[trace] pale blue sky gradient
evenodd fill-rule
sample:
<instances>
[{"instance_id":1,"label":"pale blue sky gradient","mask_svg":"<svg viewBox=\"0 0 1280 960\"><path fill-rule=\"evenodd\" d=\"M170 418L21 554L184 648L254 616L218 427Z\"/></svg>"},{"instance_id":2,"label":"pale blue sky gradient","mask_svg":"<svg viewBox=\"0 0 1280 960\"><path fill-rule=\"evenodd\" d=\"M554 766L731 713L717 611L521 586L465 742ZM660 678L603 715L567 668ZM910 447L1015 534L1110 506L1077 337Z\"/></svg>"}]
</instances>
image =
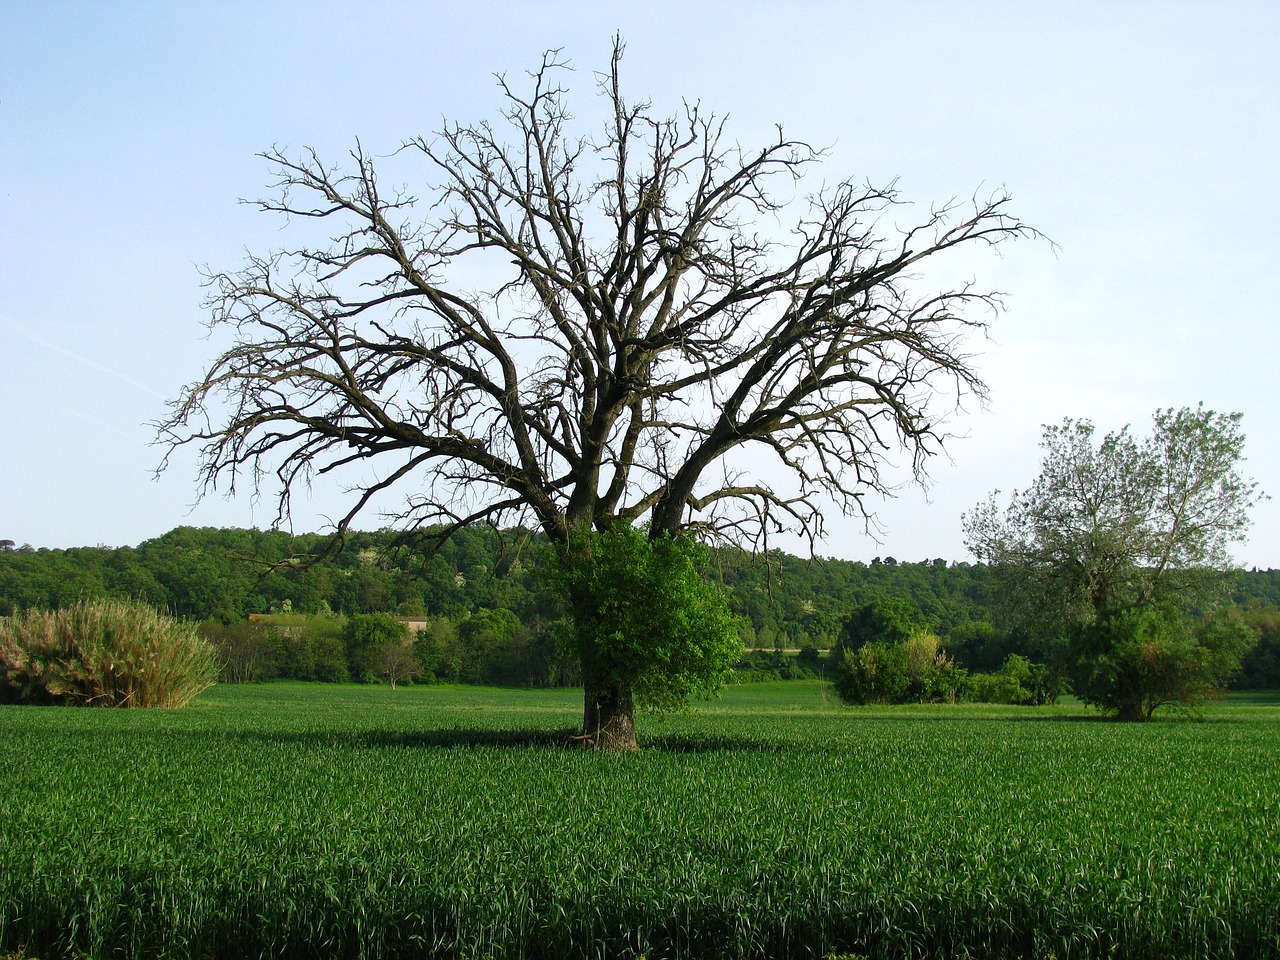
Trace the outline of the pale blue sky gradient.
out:
<instances>
[{"instance_id":1,"label":"pale blue sky gradient","mask_svg":"<svg viewBox=\"0 0 1280 960\"><path fill-rule=\"evenodd\" d=\"M520 74L556 46L579 67L570 81L580 119L595 118L594 71L606 66L611 34L619 30L629 44L623 72L629 96L674 111L683 97L730 116L730 132L746 146L766 139L777 122L792 136L831 147L822 178L893 181L919 206L1007 186L1018 213L1059 245L1027 243L958 265L956 275L1008 293L1009 312L977 348L993 400L958 417L949 459L935 461L928 495L910 487L881 507L882 543L833 518L824 556L965 559L959 516L994 488L1025 486L1037 471L1040 424L1085 416L1105 430L1131 423L1143 431L1155 408L1197 404L1244 413L1250 474L1280 494L1280 426L1275 371L1280 353L1280 5L1273 2L742 3L55 2L0 5L0 539L51 547L134 544L178 525L270 525L271 504L209 498L194 509L195 461L181 456L158 481L151 478L161 455L147 426L218 351L204 335L199 265L225 270L290 240L278 222L236 201L265 195L270 168L254 154L271 146L312 147L337 164L356 140L379 155L449 119L491 118L499 103L492 73ZM1280 502L1259 506L1252 538L1236 554L1245 565L1280 566ZM339 491L320 487L296 503L295 530L319 529L341 509Z\"/></svg>"}]
</instances>

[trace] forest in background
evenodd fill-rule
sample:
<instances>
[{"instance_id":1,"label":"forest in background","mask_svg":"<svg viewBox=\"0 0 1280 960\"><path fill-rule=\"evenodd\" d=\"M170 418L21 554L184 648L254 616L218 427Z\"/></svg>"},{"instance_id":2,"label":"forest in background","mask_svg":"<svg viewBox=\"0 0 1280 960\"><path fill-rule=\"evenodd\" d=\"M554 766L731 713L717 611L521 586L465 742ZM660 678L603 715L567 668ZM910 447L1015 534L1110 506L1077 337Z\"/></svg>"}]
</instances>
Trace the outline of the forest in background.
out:
<instances>
[{"instance_id":1,"label":"forest in background","mask_svg":"<svg viewBox=\"0 0 1280 960\"><path fill-rule=\"evenodd\" d=\"M427 676L445 680L539 686L576 683L575 667L559 640L563 611L540 577L544 542L530 531L476 527L460 531L433 554L402 544L393 532L355 532L331 555L312 563L328 542L324 535L238 529L180 527L135 547L31 548L4 541L0 550L0 616L32 609L59 609L81 599L108 597L138 599L183 618L200 621L224 650L252 650L247 680L280 676L324 680L354 679L342 632L349 618L390 613L426 619L417 640ZM997 670L1011 652L1044 664L1053 658L1045 638L1018 636L993 624L989 570L982 564L936 558L910 562L887 556L867 563L834 559L803 559L776 550L763 555L722 547L704 574L722 584L743 624L743 642L750 653L742 666L761 676L805 675L821 668L821 654L836 645L855 611L886 598L908 601L917 622L935 632L957 664L973 670ZM1235 686L1246 689L1280 689L1280 570L1254 570L1233 573L1232 600L1261 635L1258 645L1246 658ZM248 622L249 615L271 615L292 626L272 644Z\"/></svg>"}]
</instances>

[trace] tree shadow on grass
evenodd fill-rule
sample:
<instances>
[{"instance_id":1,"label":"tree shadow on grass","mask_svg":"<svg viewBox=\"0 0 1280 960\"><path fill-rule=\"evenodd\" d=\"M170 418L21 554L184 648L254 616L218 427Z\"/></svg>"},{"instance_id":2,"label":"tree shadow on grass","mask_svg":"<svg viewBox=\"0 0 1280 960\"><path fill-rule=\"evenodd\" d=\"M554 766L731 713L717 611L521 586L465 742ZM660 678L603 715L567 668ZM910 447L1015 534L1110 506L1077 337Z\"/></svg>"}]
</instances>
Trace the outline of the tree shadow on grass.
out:
<instances>
[{"instance_id":1,"label":"tree shadow on grass","mask_svg":"<svg viewBox=\"0 0 1280 960\"><path fill-rule=\"evenodd\" d=\"M1086 723L1109 722L1111 718L1106 714L1081 712L1071 713L1048 712L1038 714L1029 712L1038 708L1032 707L1016 707L1008 710L972 711L953 706L933 706L926 711L896 710L892 707L871 705L849 707L849 723L856 723L862 720L880 723L894 723L917 724L925 723L948 724L959 722L966 723Z\"/></svg>"},{"instance_id":2,"label":"tree shadow on grass","mask_svg":"<svg viewBox=\"0 0 1280 960\"><path fill-rule=\"evenodd\" d=\"M1207 715L1198 708L1182 709L1167 707L1159 710L1155 715L1137 720L1124 719L1113 713L1104 712L1051 716L1037 716L1033 715L1013 716L1006 718L1009 722L1024 723L1082 723L1136 728L1174 724L1217 724L1238 722L1244 718L1233 716Z\"/></svg>"},{"instance_id":3,"label":"tree shadow on grass","mask_svg":"<svg viewBox=\"0 0 1280 960\"><path fill-rule=\"evenodd\" d=\"M417 730L294 731L237 731L228 735L237 739L280 744L295 744L318 747L345 746L370 749L454 750L491 748L510 749L568 750L575 751L586 749L578 728L542 729L507 729L457 726L452 728ZM723 751L782 752L795 746L765 739L711 734L681 733L640 737L640 752L677 753L701 753Z\"/></svg>"},{"instance_id":4,"label":"tree shadow on grass","mask_svg":"<svg viewBox=\"0 0 1280 960\"><path fill-rule=\"evenodd\" d=\"M504 729L459 726L447 729L411 731L360 731L350 735L355 742L365 746L377 748L463 749L476 748L509 748L574 749L580 747L582 741L574 739L579 732L575 727L549 730L524 728Z\"/></svg>"},{"instance_id":5,"label":"tree shadow on grass","mask_svg":"<svg viewBox=\"0 0 1280 960\"><path fill-rule=\"evenodd\" d=\"M419 731L393 731L355 734L355 738L372 747L442 748L450 749L484 747L561 749L581 750L587 747L577 727L555 730L499 730L479 728L456 728L449 730ZM639 736L640 752L691 753L730 751L778 752L788 748L787 744L760 739L710 734L682 734Z\"/></svg>"},{"instance_id":6,"label":"tree shadow on grass","mask_svg":"<svg viewBox=\"0 0 1280 960\"><path fill-rule=\"evenodd\" d=\"M641 749L667 753L699 753L724 751L777 753L795 749L795 744L783 741L714 734L684 733L672 733L641 738Z\"/></svg>"},{"instance_id":7,"label":"tree shadow on grass","mask_svg":"<svg viewBox=\"0 0 1280 960\"><path fill-rule=\"evenodd\" d=\"M571 749L579 746L576 729L507 729L457 726L452 728L412 730L292 731L239 731L233 735L238 738L279 743L292 743L325 746L340 745L373 749L424 749L533 748L550 750Z\"/></svg>"}]
</instances>

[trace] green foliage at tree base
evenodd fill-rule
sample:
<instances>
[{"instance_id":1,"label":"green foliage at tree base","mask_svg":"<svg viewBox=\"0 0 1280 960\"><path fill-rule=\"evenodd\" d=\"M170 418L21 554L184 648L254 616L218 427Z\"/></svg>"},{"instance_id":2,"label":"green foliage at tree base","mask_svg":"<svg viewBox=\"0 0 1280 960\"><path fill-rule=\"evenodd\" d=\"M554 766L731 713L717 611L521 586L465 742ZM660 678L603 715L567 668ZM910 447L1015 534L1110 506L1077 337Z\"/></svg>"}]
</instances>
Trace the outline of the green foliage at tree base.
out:
<instances>
[{"instance_id":1,"label":"green foliage at tree base","mask_svg":"<svg viewBox=\"0 0 1280 960\"><path fill-rule=\"evenodd\" d=\"M605 532L580 533L554 551L552 578L569 603L569 640L594 682L630 689L645 708L664 710L681 708L691 696L709 697L722 687L742 653L739 619L731 613L725 593L703 578L698 567L709 559L707 549L688 536L651 538L643 531L618 523Z\"/></svg>"}]
</instances>

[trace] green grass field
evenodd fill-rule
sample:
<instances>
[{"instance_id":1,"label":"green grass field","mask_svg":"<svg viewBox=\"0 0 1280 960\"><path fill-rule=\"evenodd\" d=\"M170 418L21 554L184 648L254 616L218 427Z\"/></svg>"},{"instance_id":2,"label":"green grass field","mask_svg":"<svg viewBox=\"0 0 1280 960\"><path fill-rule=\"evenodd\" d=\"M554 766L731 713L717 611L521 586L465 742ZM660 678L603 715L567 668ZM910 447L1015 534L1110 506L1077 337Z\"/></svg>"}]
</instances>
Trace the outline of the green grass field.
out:
<instances>
[{"instance_id":1,"label":"green grass field","mask_svg":"<svg viewBox=\"0 0 1280 960\"><path fill-rule=\"evenodd\" d=\"M1265 696L1217 706L1202 721L1170 720L1130 726L1097 720L1078 706L845 709L828 702L815 682L739 686L692 717L642 717L639 754L601 757L564 746L581 712L576 692L281 685L214 687L181 711L0 707L0 949L33 957L506 957L788 958L832 954L895 958L1280 957L1280 704Z\"/></svg>"}]
</instances>

